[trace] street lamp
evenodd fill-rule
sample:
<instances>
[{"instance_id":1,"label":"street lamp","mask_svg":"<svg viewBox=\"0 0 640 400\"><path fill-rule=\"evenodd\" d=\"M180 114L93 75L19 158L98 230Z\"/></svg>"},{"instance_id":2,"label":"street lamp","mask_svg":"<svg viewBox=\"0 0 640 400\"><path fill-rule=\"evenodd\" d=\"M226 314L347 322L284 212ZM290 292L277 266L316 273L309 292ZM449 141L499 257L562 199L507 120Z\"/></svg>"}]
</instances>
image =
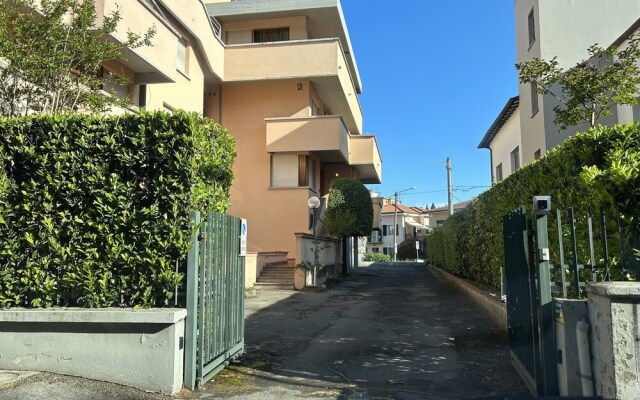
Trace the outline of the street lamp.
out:
<instances>
[{"instance_id":1,"label":"street lamp","mask_svg":"<svg viewBox=\"0 0 640 400\"><path fill-rule=\"evenodd\" d=\"M397 190L394 194L394 223L393 227L394 233L394 248L393 261L396 262L397 260L397 238L398 234L397 229L397 214L398 206L397 208L398 198L398 194L404 192L418 188L414 186L413 187L398 191Z\"/></svg>"},{"instance_id":2,"label":"street lamp","mask_svg":"<svg viewBox=\"0 0 640 400\"><path fill-rule=\"evenodd\" d=\"M320 198L314 196L308 199L308 207L312 210L313 214L313 223L312 225L314 237L314 255L313 278L313 282L314 286L317 286L316 273L317 268L318 264L318 250L317 231L316 227L317 223L317 212L321 204Z\"/></svg>"}]
</instances>

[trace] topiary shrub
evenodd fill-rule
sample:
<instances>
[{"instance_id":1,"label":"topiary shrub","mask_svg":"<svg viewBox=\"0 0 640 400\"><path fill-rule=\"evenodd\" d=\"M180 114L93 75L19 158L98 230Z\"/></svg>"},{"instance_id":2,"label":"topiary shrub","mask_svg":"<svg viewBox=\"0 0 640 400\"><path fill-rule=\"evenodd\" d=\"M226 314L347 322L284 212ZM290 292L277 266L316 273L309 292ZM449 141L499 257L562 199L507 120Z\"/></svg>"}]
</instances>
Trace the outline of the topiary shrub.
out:
<instances>
[{"instance_id":1,"label":"topiary shrub","mask_svg":"<svg viewBox=\"0 0 640 400\"><path fill-rule=\"evenodd\" d=\"M340 236L366 236L371 234L373 219L373 207L371 198L369 192L363 184L356 179L350 178L342 178L332 181L329 190L327 213L328 217L334 219L340 219L343 215L349 218L354 218L354 222L349 226L342 226L341 232L329 232L332 234Z\"/></svg>"},{"instance_id":2,"label":"topiary shrub","mask_svg":"<svg viewBox=\"0 0 640 400\"><path fill-rule=\"evenodd\" d=\"M177 112L172 116L163 112L108 117L76 115L33 116L18 118L0 118L0 264L0 304L6 307L82 306L86 307L137 306L163 306L181 283L182 276L175 267L184 260L190 244L189 211L194 210L215 210L223 213L227 209L235 149L233 137L217 123L190 113Z\"/></svg>"}]
</instances>

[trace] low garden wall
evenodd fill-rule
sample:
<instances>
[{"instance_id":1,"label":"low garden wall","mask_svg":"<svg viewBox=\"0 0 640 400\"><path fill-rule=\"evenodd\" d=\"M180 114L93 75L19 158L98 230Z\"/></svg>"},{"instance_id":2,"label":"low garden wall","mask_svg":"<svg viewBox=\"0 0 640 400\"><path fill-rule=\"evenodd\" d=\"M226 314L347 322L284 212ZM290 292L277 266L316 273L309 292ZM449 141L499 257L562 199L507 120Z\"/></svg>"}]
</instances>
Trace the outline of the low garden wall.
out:
<instances>
[{"instance_id":1,"label":"low garden wall","mask_svg":"<svg viewBox=\"0 0 640 400\"><path fill-rule=\"evenodd\" d=\"M431 266L430 269L438 278L454 286L465 294L468 298L488 315L498 328L500 328L506 335L508 331L507 314L506 305L497 298L469 283L439 268Z\"/></svg>"},{"instance_id":2,"label":"low garden wall","mask_svg":"<svg viewBox=\"0 0 640 400\"><path fill-rule=\"evenodd\" d=\"M15 309L0 311L0 369L12 370L43 371L111 382L134 387L139 389L167 394L174 394L181 390L183 383L185 309L156 309L138 310L113 308L95 309L62 308L38 309Z\"/></svg>"}]
</instances>

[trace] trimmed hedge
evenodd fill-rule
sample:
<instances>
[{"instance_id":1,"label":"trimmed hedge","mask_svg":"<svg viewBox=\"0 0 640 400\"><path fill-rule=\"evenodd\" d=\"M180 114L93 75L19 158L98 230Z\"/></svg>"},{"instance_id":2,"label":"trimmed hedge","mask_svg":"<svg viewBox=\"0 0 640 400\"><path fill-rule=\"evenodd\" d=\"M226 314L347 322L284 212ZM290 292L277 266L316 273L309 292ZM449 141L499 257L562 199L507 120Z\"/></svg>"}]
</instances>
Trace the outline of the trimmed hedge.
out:
<instances>
[{"instance_id":1,"label":"trimmed hedge","mask_svg":"<svg viewBox=\"0 0 640 400\"><path fill-rule=\"evenodd\" d=\"M371 235L373 219L373 207L371 197L369 192L366 188L359 180L351 178L343 178L332 181L329 190L329 194L327 212L336 218L341 218L341 215L348 214L355 216L355 221L352 227L345 232L345 236L366 236Z\"/></svg>"},{"instance_id":2,"label":"trimmed hedge","mask_svg":"<svg viewBox=\"0 0 640 400\"><path fill-rule=\"evenodd\" d=\"M108 117L77 115L35 116L19 118L0 118L0 158L3 168L0 174L0 305L34 307L63 306L99 307L124 306L163 306L183 279L175 268L185 257L190 244L189 211L212 209L223 213L227 208L235 149L234 138L217 123L190 113L177 112L172 116L163 112Z\"/></svg>"},{"instance_id":3,"label":"trimmed hedge","mask_svg":"<svg viewBox=\"0 0 640 400\"><path fill-rule=\"evenodd\" d=\"M363 257L363 261L366 262L390 262L391 260L391 256L387 254L372 252L368 253L366 253Z\"/></svg>"},{"instance_id":4,"label":"trimmed hedge","mask_svg":"<svg viewBox=\"0 0 640 400\"><path fill-rule=\"evenodd\" d=\"M574 206L578 223L583 223L588 207L608 204L621 211L628 226L637 230L640 210L637 206L640 199L640 123L609 127L601 126L571 137L561 145L553 149L543 158L523 167L478 197L467 208L447 219L443 227L438 228L426 238L427 258L430 262L463 277L498 288L500 284L500 269L504 263L504 251L502 219L504 215L523 205L532 214L532 195L551 195L553 208L564 210ZM552 256L557 253L557 228L550 222L550 232ZM610 212L608 220L610 224L616 224L614 214ZM580 253L589 255L587 250Z\"/></svg>"}]
</instances>

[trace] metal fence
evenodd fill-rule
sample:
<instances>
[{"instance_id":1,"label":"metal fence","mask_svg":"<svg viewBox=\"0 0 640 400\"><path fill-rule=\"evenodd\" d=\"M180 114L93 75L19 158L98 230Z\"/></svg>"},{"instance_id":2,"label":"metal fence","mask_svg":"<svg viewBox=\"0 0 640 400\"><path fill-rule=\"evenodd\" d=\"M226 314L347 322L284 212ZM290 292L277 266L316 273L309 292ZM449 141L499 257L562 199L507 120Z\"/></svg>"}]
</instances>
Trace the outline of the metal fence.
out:
<instances>
[{"instance_id":1,"label":"metal fence","mask_svg":"<svg viewBox=\"0 0 640 400\"><path fill-rule=\"evenodd\" d=\"M225 367L234 358L244 351L244 257L240 256L241 219L209 211L202 222L199 212L194 212L191 216L196 229L192 237L192 247L188 255L186 277L186 294L187 322L185 338L185 362L184 385L190 389L198 388Z\"/></svg>"},{"instance_id":2,"label":"metal fence","mask_svg":"<svg viewBox=\"0 0 640 400\"><path fill-rule=\"evenodd\" d=\"M613 207L601 206L595 212L591 207L581 214L572 207L565 212L556 209L555 222L550 228L556 240L551 245L550 252L552 275L552 290L555 295L564 298L584 298L586 283L595 282L625 280L638 280L640 276L640 262L636 252L639 247L638 230L631 224Z\"/></svg>"},{"instance_id":3,"label":"metal fence","mask_svg":"<svg viewBox=\"0 0 640 400\"><path fill-rule=\"evenodd\" d=\"M536 209L535 217L527 217L524 206L504 216L503 225L505 263L504 268L508 323L508 337L513 364L533 393L539 396L558 395L558 386L554 318L553 296L565 298L584 298L586 283L614 280L637 280L640 276L640 264L638 250L638 230L632 222L612 207L601 206L595 214L589 207L583 213L570 208L565 212L558 210L551 212L549 196L539 196L549 203L544 210Z\"/></svg>"}]
</instances>

